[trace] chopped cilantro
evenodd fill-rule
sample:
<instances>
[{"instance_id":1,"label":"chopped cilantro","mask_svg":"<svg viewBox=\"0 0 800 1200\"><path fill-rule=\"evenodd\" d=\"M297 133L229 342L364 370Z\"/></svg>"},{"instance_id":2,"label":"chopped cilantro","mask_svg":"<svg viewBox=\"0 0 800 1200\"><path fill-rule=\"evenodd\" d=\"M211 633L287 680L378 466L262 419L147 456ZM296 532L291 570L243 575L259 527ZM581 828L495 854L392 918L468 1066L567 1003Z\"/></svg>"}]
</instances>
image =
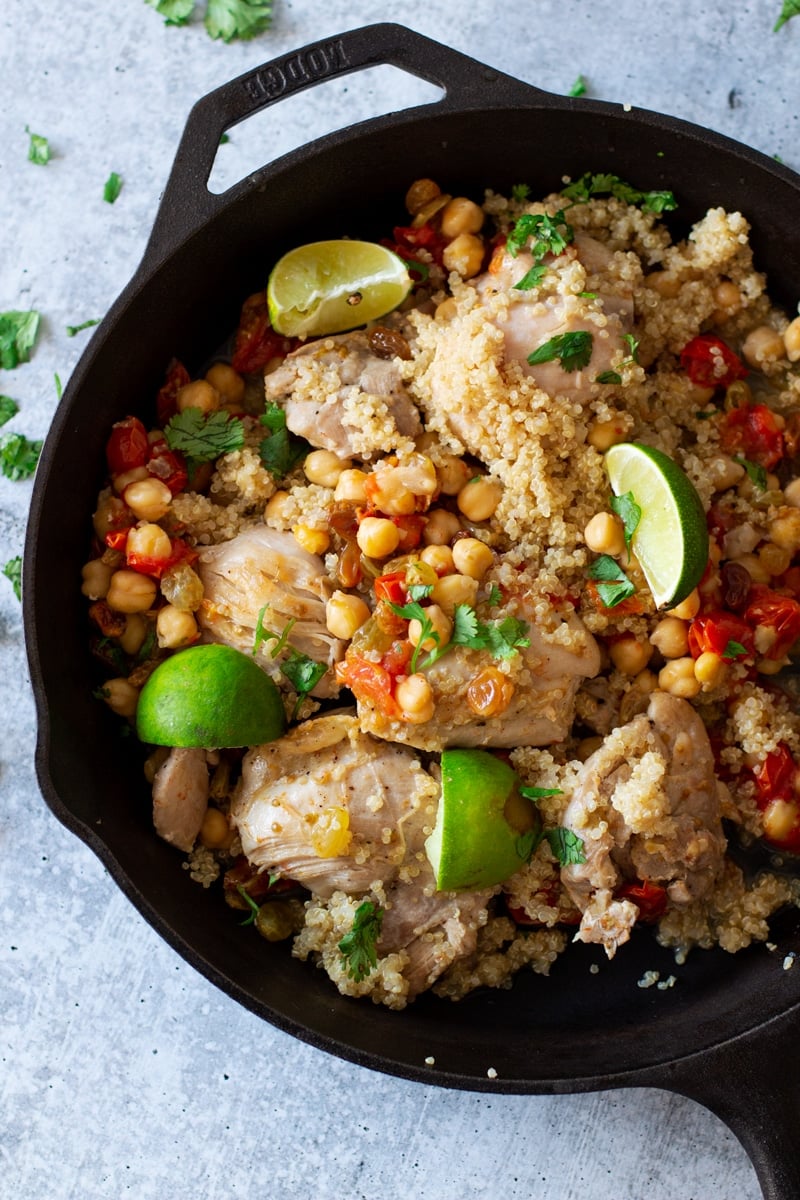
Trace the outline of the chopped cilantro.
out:
<instances>
[{"instance_id":1,"label":"chopped cilantro","mask_svg":"<svg viewBox=\"0 0 800 1200\"><path fill-rule=\"evenodd\" d=\"M123 182L121 178L117 173L112 171L105 183L103 193L103 200L113 205L122 190Z\"/></svg>"},{"instance_id":2,"label":"chopped cilantro","mask_svg":"<svg viewBox=\"0 0 800 1200\"><path fill-rule=\"evenodd\" d=\"M45 165L50 161L51 155L49 143L46 137L33 133L26 124L25 129L28 134L30 139L28 153L28 160L37 165Z\"/></svg>"},{"instance_id":3,"label":"chopped cilantro","mask_svg":"<svg viewBox=\"0 0 800 1200\"><path fill-rule=\"evenodd\" d=\"M782 10L778 19L773 28L773 32L777 32L791 19L796 16L800 15L800 0L783 0Z\"/></svg>"},{"instance_id":4,"label":"chopped cilantro","mask_svg":"<svg viewBox=\"0 0 800 1200\"><path fill-rule=\"evenodd\" d=\"M603 371L595 378L595 382L602 384L612 384L619 385L622 381L620 374L618 372L611 370Z\"/></svg>"},{"instance_id":5,"label":"chopped cilantro","mask_svg":"<svg viewBox=\"0 0 800 1200\"><path fill-rule=\"evenodd\" d=\"M535 263L539 263L548 253L559 256L574 239L574 232L571 226L565 222L564 211L560 210L552 216L546 213L540 214L524 214L516 221L507 238L507 250L515 257L527 244L532 238L530 250Z\"/></svg>"},{"instance_id":6,"label":"chopped cilantro","mask_svg":"<svg viewBox=\"0 0 800 1200\"><path fill-rule=\"evenodd\" d=\"M703 420L707 420L717 415L717 410L715 409L705 411L697 411L694 415L696 419Z\"/></svg>"},{"instance_id":7,"label":"chopped cilantro","mask_svg":"<svg viewBox=\"0 0 800 1200\"><path fill-rule=\"evenodd\" d=\"M563 827L556 827L545 832L545 836L550 846L551 850L561 866L576 865L586 862L583 840L572 831Z\"/></svg>"},{"instance_id":8,"label":"chopped cilantro","mask_svg":"<svg viewBox=\"0 0 800 1200\"><path fill-rule=\"evenodd\" d=\"M35 343L39 327L40 315L37 311L11 311L0 313L0 366L4 369L12 369L30 359L30 353Z\"/></svg>"},{"instance_id":9,"label":"chopped cilantro","mask_svg":"<svg viewBox=\"0 0 800 1200\"><path fill-rule=\"evenodd\" d=\"M286 416L284 411L278 404L270 403L259 421L270 430L270 434L260 443L259 451L262 464L277 480L287 475L310 451L310 444L304 439L291 434L286 425Z\"/></svg>"},{"instance_id":10,"label":"chopped cilantro","mask_svg":"<svg viewBox=\"0 0 800 1200\"><path fill-rule=\"evenodd\" d=\"M338 944L348 976L357 982L361 982L377 967L377 944L380 934L384 910L370 901L363 901L356 910L350 932L346 934Z\"/></svg>"},{"instance_id":11,"label":"chopped cilantro","mask_svg":"<svg viewBox=\"0 0 800 1200\"><path fill-rule=\"evenodd\" d=\"M250 895L245 886L241 884L237 884L236 889L246 904L250 911L248 915L244 920L239 923L243 926L247 926L255 923L255 920L260 910L259 906Z\"/></svg>"},{"instance_id":12,"label":"chopped cilantro","mask_svg":"<svg viewBox=\"0 0 800 1200\"><path fill-rule=\"evenodd\" d=\"M635 338L633 334L628 333L628 334L623 335L623 339L629 347L630 359L633 363L638 364L638 357L639 341Z\"/></svg>"},{"instance_id":13,"label":"chopped cilantro","mask_svg":"<svg viewBox=\"0 0 800 1200\"><path fill-rule=\"evenodd\" d=\"M272 0L209 0L205 20L205 28L210 37L223 40L226 44L236 39L249 40L263 32L269 27L272 15Z\"/></svg>"},{"instance_id":14,"label":"chopped cilantro","mask_svg":"<svg viewBox=\"0 0 800 1200\"><path fill-rule=\"evenodd\" d=\"M68 325L66 327L67 336L72 337L76 336L78 333L88 328L98 325L101 321L98 319L90 319L80 324L74 326Z\"/></svg>"},{"instance_id":15,"label":"chopped cilantro","mask_svg":"<svg viewBox=\"0 0 800 1200\"><path fill-rule=\"evenodd\" d=\"M2 573L11 583L15 594L18 600L21 600L21 580L22 560L21 556L15 556L6 562L2 569Z\"/></svg>"},{"instance_id":16,"label":"chopped cilantro","mask_svg":"<svg viewBox=\"0 0 800 1200\"><path fill-rule=\"evenodd\" d=\"M517 203L524 203L528 198L530 191L529 185L525 184L517 184L512 186L511 191L511 200Z\"/></svg>"},{"instance_id":17,"label":"chopped cilantro","mask_svg":"<svg viewBox=\"0 0 800 1200\"><path fill-rule=\"evenodd\" d=\"M558 359L564 372L573 372L586 367L591 359L593 340L593 334L583 330L557 335L541 345L527 357L527 362L531 365L541 364Z\"/></svg>"},{"instance_id":18,"label":"chopped cilantro","mask_svg":"<svg viewBox=\"0 0 800 1200\"><path fill-rule=\"evenodd\" d=\"M571 97L576 98L580 97L586 94L587 88L587 83L585 77L579 73L567 94Z\"/></svg>"},{"instance_id":19,"label":"chopped cilantro","mask_svg":"<svg viewBox=\"0 0 800 1200\"><path fill-rule=\"evenodd\" d=\"M547 272L547 267L543 264L539 264L531 267L522 278L517 283L513 285L516 290L525 291L539 286Z\"/></svg>"},{"instance_id":20,"label":"chopped cilantro","mask_svg":"<svg viewBox=\"0 0 800 1200\"><path fill-rule=\"evenodd\" d=\"M0 395L0 426L3 425L16 415L19 410L18 406L12 398L4 395Z\"/></svg>"},{"instance_id":21,"label":"chopped cilantro","mask_svg":"<svg viewBox=\"0 0 800 1200\"><path fill-rule=\"evenodd\" d=\"M610 497L610 508L622 520L624 537L626 547L630 547L631 538L637 527L641 518L642 511L631 492L620 495Z\"/></svg>"},{"instance_id":22,"label":"chopped cilantro","mask_svg":"<svg viewBox=\"0 0 800 1200\"><path fill-rule=\"evenodd\" d=\"M497 584L493 582L490 587L486 602L489 607L495 607L501 603L502 598L502 594Z\"/></svg>"},{"instance_id":23,"label":"chopped cilantro","mask_svg":"<svg viewBox=\"0 0 800 1200\"><path fill-rule=\"evenodd\" d=\"M197 0L146 0L160 15L164 16L166 25L173 26L182 26L187 24Z\"/></svg>"},{"instance_id":24,"label":"chopped cilantro","mask_svg":"<svg viewBox=\"0 0 800 1200\"><path fill-rule=\"evenodd\" d=\"M671 191L655 191L643 192L622 181L618 176L606 173L594 174L588 172L563 189L561 193L576 202L587 202L593 195L608 194L627 203L640 206L643 210L658 214L676 209L677 205L674 195Z\"/></svg>"},{"instance_id":25,"label":"chopped cilantro","mask_svg":"<svg viewBox=\"0 0 800 1200\"><path fill-rule=\"evenodd\" d=\"M731 638L727 643L721 657L724 659L734 659L739 657L746 656L748 652L745 646Z\"/></svg>"},{"instance_id":26,"label":"chopped cilantro","mask_svg":"<svg viewBox=\"0 0 800 1200\"><path fill-rule=\"evenodd\" d=\"M412 601L419 601L428 598L431 594L433 590L433 585L427 584L411 584L406 587L408 595Z\"/></svg>"},{"instance_id":27,"label":"chopped cilantro","mask_svg":"<svg viewBox=\"0 0 800 1200\"><path fill-rule=\"evenodd\" d=\"M219 143L220 147L221 146L229 143L231 139L227 133L223 133L220 138Z\"/></svg>"},{"instance_id":28,"label":"chopped cilantro","mask_svg":"<svg viewBox=\"0 0 800 1200\"><path fill-rule=\"evenodd\" d=\"M588 573L590 579L597 581L597 591L604 605L609 608L614 607L622 601L635 593L635 587L622 570L617 562L610 555L600 555L590 567Z\"/></svg>"},{"instance_id":29,"label":"chopped cilantro","mask_svg":"<svg viewBox=\"0 0 800 1200\"><path fill-rule=\"evenodd\" d=\"M521 834L515 839L514 846L516 852L519 858L527 862L530 860L540 844L544 835L540 828L532 828Z\"/></svg>"},{"instance_id":30,"label":"chopped cilantro","mask_svg":"<svg viewBox=\"0 0 800 1200\"><path fill-rule=\"evenodd\" d=\"M327 665L316 661L288 644L288 638L297 618L290 618L280 634L267 629L264 624L264 617L269 605L265 604L258 613L252 655L256 654L261 644L266 641L274 640L276 644L270 651L270 655L274 660L282 651L287 650L287 657L280 666L281 672L297 693L297 703L295 707L295 715L304 696L311 692L327 670Z\"/></svg>"},{"instance_id":31,"label":"chopped cilantro","mask_svg":"<svg viewBox=\"0 0 800 1200\"><path fill-rule=\"evenodd\" d=\"M748 477L755 487L763 492L767 490L767 473L764 467L745 458L739 455L733 455L733 460L743 467Z\"/></svg>"},{"instance_id":32,"label":"chopped cilantro","mask_svg":"<svg viewBox=\"0 0 800 1200\"><path fill-rule=\"evenodd\" d=\"M494 657L500 660L509 659L520 649L530 646L527 623L517 618L510 616L487 623L480 621L474 609L465 603L455 606L453 631L450 644L466 646L473 649L486 649Z\"/></svg>"},{"instance_id":33,"label":"chopped cilantro","mask_svg":"<svg viewBox=\"0 0 800 1200\"><path fill-rule=\"evenodd\" d=\"M265 604L259 611L257 618L252 654L255 655L264 641L275 640L276 646L270 650L270 657L275 658L283 650L288 640L289 633L296 622L296 618L290 618L280 635L264 627L264 616L270 604Z\"/></svg>"},{"instance_id":34,"label":"chopped cilantro","mask_svg":"<svg viewBox=\"0 0 800 1200\"><path fill-rule=\"evenodd\" d=\"M0 435L0 469L5 476L11 480L16 481L27 479L34 474L43 443L39 440L31 440L19 433L7 433Z\"/></svg>"},{"instance_id":35,"label":"chopped cilantro","mask_svg":"<svg viewBox=\"0 0 800 1200\"><path fill-rule=\"evenodd\" d=\"M164 429L165 438L170 449L181 451L195 464L214 460L222 454L240 449L244 443L244 428L241 421L223 410L204 413L198 408L189 407L173 416Z\"/></svg>"},{"instance_id":36,"label":"chopped cilantro","mask_svg":"<svg viewBox=\"0 0 800 1200\"><path fill-rule=\"evenodd\" d=\"M521 786L519 789L521 795L526 798L533 800L534 802L539 800L539 799L562 794L562 789L556 788L546 788Z\"/></svg>"}]
</instances>

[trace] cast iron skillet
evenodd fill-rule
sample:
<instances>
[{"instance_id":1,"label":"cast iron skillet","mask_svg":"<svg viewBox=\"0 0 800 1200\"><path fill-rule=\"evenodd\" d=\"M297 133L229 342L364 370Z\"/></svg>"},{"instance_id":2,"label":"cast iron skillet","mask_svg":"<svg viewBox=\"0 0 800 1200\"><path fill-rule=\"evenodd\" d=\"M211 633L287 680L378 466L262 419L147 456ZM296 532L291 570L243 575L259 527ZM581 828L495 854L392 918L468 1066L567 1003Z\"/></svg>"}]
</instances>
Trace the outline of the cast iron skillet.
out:
<instances>
[{"instance_id":1,"label":"cast iron skillet","mask_svg":"<svg viewBox=\"0 0 800 1200\"><path fill-rule=\"evenodd\" d=\"M525 182L540 196L588 170L613 172L643 188L673 188L687 224L715 204L741 210L752 219L757 265L768 272L772 294L794 307L800 260L796 227L800 182L794 173L748 148L675 119L604 103L551 96L404 29L387 23L319 42L242 76L199 101L189 118L141 266L100 327L70 381L44 448L35 487L24 559L25 624L39 723L37 766L42 792L57 817L93 849L140 912L177 951L227 993L279 1028L358 1064L446 1087L514 1093L556 1093L624 1086L660 1086L699 1099L729 1124L750 1152L767 1198L800 1197L800 1161L794 1150L800 1112L796 1075L800 969L782 970L783 955L800 947L800 920L796 911L775 920L773 953L760 945L738 955L697 951L679 968L644 930L608 966L596 947L576 946L556 964L549 979L522 973L511 990L481 992L455 1005L426 995L401 1014L339 996L321 972L245 931L217 895L190 882L175 852L153 835L139 745L120 737L118 723L91 695L97 683L84 640L85 604L77 585L111 423L132 411L146 415L171 355L196 368L236 325L241 300L265 283L268 266L287 248L305 241L347 235L378 238L404 219L402 198L410 180L428 174L458 195ZM222 131L285 95L335 76L381 63L394 64L445 88L440 102L375 119L311 143L260 170L220 197L205 187ZM670 990L640 989L636 983L649 968L679 980ZM52 597L59 597L59 621L52 620Z\"/></svg>"}]
</instances>

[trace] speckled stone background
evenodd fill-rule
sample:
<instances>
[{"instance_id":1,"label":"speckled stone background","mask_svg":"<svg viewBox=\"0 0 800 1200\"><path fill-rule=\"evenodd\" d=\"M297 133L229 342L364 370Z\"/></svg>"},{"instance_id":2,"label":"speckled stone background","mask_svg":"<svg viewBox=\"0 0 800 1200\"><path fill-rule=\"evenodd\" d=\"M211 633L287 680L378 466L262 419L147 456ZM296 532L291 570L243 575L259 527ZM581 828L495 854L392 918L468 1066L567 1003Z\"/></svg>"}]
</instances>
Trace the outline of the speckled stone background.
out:
<instances>
[{"instance_id":1,"label":"speckled stone background","mask_svg":"<svg viewBox=\"0 0 800 1200\"><path fill-rule=\"evenodd\" d=\"M270 1028L216 990L155 936L88 850L54 820L40 797L33 769L35 723L24 655L20 607L7 580L0 578L0 711L3 721L0 787L0 1194L20 1200L270 1196L294 1200L474 1200L480 1198L571 1200L756 1200L759 1185L742 1148L718 1120L688 1100L653 1091L539 1098L458 1094L384 1077L333 1059ZM45 316L32 363L0 375L0 390L21 404L10 429L43 437L56 405L55 373L65 382L90 334L67 338L65 326L102 315L136 268L187 112L197 97L242 71L317 38L376 20L397 20L554 93L566 93L580 71L594 97L675 114L719 130L799 168L800 19L773 33L781 1L529 0L516 5L439 0L407 10L362 0L275 0L274 29L253 42L227 45L210 41L197 17L188 28L169 28L143 0L4 0L0 8L0 310L35 307ZM430 87L388 67L297 96L282 106L274 154L339 125L430 98ZM0 480L0 564L21 551L31 483ZM257 138L243 125L220 151L213 184L220 189L260 164ZM26 126L50 139L54 159L44 168L28 163ZM102 202L103 183L113 169L125 182L115 206ZM52 596L52 621L59 622L60 597Z\"/></svg>"}]
</instances>

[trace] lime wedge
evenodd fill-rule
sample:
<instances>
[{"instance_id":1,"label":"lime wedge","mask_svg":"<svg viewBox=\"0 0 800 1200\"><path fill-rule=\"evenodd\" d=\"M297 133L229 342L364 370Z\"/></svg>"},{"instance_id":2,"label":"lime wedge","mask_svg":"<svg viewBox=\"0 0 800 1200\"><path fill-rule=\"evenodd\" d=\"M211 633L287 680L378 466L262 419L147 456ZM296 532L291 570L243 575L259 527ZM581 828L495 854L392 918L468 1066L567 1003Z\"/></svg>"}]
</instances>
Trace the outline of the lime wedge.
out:
<instances>
[{"instance_id":1,"label":"lime wedge","mask_svg":"<svg viewBox=\"0 0 800 1200\"><path fill-rule=\"evenodd\" d=\"M268 277L267 296L269 317L275 331L283 335L303 338L323 336L352 329L384 316L398 306L409 293L413 282L402 259L386 247L374 243L351 240L330 240L304 245L290 251L279 260Z\"/></svg>"},{"instance_id":2,"label":"lime wedge","mask_svg":"<svg viewBox=\"0 0 800 1200\"><path fill-rule=\"evenodd\" d=\"M618 496L630 493L641 510L641 517L631 538L631 550L640 564L657 607L677 605L691 593L701 580L708 561L709 543L705 511L696 489L684 472L668 455L654 448L636 443L622 443L612 446L605 454L605 464L613 492Z\"/></svg>"},{"instance_id":3,"label":"lime wedge","mask_svg":"<svg viewBox=\"0 0 800 1200\"><path fill-rule=\"evenodd\" d=\"M442 789L435 828L424 845L435 874L437 889L441 891L480 890L503 882L528 862L540 824L538 813L533 804L519 793L519 779L508 764L485 750L471 749L444 750L441 757Z\"/></svg>"},{"instance_id":4,"label":"lime wedge","mask_svg":"<svg viewBox=\"0 0 800 1200\"><path fill-rule=\"evenodd\" d=\"M256 745L279 738L285 727L284 707L277 687L248 655L225 645L203 644L177 652L160 664L149 677L139 696L136 718L138 736L143 742L174 747L200 747L208 749Z\"/></svg>"}]
</instances>

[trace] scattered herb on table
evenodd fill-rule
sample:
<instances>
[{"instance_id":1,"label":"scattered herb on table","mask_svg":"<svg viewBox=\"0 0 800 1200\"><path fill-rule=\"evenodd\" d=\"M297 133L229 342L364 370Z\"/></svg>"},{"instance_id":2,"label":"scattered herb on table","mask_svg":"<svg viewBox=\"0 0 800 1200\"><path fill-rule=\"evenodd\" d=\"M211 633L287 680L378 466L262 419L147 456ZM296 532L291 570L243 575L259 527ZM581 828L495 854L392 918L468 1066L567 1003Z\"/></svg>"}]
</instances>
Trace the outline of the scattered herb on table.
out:
<instances>
[{"instance_id":1,"label":"scattered herb on table","mask_svg":"<svg viewBox=\"0 0 800 1200\"><path fill-rule=\"evenodd\" d=\"M777 32L791 19L796 16L800 15L800 0L783 0L782 10L778 19L773 28L773 32Z\"/></svg>"},{"instance_id":2,"label":"scattered herb on table","mask_svg":"<svg viewBox=\"0 0 800 1200\"><path fill-rule=\"evenodd\" d=\"M665 190L640 191L611 173L595 174L587 172L577 180L562 189L562 194L575 202L587 202L592 196L608 194L627 203L639 206L645 211L658 214L678 208L673 192Z\"/></svg>"},{"instance_id":3,"label":"scattered herb on table","mask_svg":"<svg viewBox=\"0 0 800 1200\"><path fill-rule=\"evenodd\" d=\"M51 152L48 140L46 137L33 133L27 125L25 129L28 134L30 139L28 153L28 160L37 165L45 165L51 160Z\"/></svg>"},{"instance_id":4,"label":"scattered herb on table","mask_svg":"<svg viewBox=\"0 0 800 1200\"><path fill-rule=\"evenodd\" d=\"M211 461L224 453L240 449L244 444L244 428L241 421L223 410L214 411L206 414L199 409L190 407L172 417L163 430L169 449L181 451L194 464Z\"/></svg>"},{"instance_id":5,"label":"scattered herb on table","mask_svg":"<svg viewBox=\"0 0 800 1200\"><path fill-rule=\"evenodd\" d=\"M5 476L13 481L23 480L32 476L35 471L42 448L42 441L28 439L25 435L18 433L8 433L0 435L0 469Z\"/></svg>"},{"instance_id":6,"label":"scattered herb on table","mask_svg":"<svg viewBox=\"0 0 800 1200\"><path fill-rule=\"evenodd\" d=\"M60 402L63 394L63 387L62 382L58 373L56 372L54 375L54 379L57 398Z\"/></svg>"},{"instance_id":7,"label":"scattered herb on table","mask_svg":"<svg viewBox=\"0 0 800 1200\"><path fill-rule=\"evenodd\" d=\"M610 555L600 555L590 567L588 573L589 578L597 582L597 592L606 608L612 608L635 593L634 584L630 581L618 563Z\"/></svg>"},{"instance_id":8,"label":"scattered herb on table","mask_svg":"<svg viewBox=\"0 0 800 1200\"><path fill-rule=\"evenodd\" d=\"M4 395L0 395L0 426L5 424L18 413L19 409L15 401L11 398Z\"/></svg>"},{"instance_id":9,"label":"scattered herb on table","mask_svg":"<svg viewBox=\"0 0 800 1200\"><path fill-rule=\"evenodd\" d=\"M100 323L100 319L90 319L77 325L66 325L66 332L68 337L73 337L84 330L97 325Z\"/></svg>"},{"instance_id":10,"label":"scattered herb on table","mask_svg":"<svg viewBox=\"0 0 800 1200\"><path fill-rule=\"evenodd\" d=\"M587 90L587 83L585 77L579 73L568 92L568 96L575 98L585 95Z\"/></svg>"},{"instance_id":11,"label":"scattered herb on table","mask_svg":"<svg viewBox=\"0 0 800 1200\"><path fill-rule=\"evenodd\" d=\"M311 449L310 444L304 439L291 434L286 425L286 416L284 410L274 403L270 403L265 412L260 418L260 422L270 430L269 435L260 443L259 452L262 464L277 480L286 476L298 462L305 458Z\"/></svg>"},{"instance_id":12,"label":"scattered herb on table","mask_svg":"<svg viewBox=\"0 0 800 1200\"><path fill-rule=\"evenodd\" d=\"M105 183L103 193L103 198L106 203L113 204L119 196L123 186L123 182L118 173L112 171Z\"/></svg>"},{"instance_id":13,"label":"scattered herb on table","mask_svg":"<svg viewBox=\"0 0 800 1200\"><path fill-rule=\"evenodd\" d=\"M593 340L593 335L585 330L557 335L541 345L526 358L530 366L558 360L563 370L567 372L572 372L585 368L591 359Z\"/></svg>"},{"instance_id":14,"label":"scattered herb on table","mask_svg":"<svg viewBox=\"0 0 800 1200\"><path fill-rule=\"evenodd\" d=\"M4 369L14 369L18 364L28 362L37 337L40 321L40 314L32 309L28 311L11 311L0 313L0 366Z\"/></svg>"},{"instance_id":15,"label":"scattered herb on table","mask_svg":"<svg viewBox=\"0 0 800 1200\"><path fill-rule=\"evenodd\" d=\"M377 942L379 938L383 919L383 910L370 901L363 901L356 910L350 932L345 935L338 944L348 976L358 983L362 982L377 966Z\"/></svg>"},{"instance_id":16,"label":"scattered herb on table","mask_svg":"<svg viewBox=\"0 0 800 1200\"><path fill-rule=\"evenodd\" d=\"M236 39L249 40L263 32L269 27L272 15L272 0L208 0L204 22L207 33L214 39L220 39L227 43ZM164 18L167 25L182 26L187 25L196 5L196 0L145 0Z\"/></svg>"},{"instance_id":17,"label":"scattered herb on table","mask_svg":"<svg viewBox=\"0 0 800 1200\"><path fill-rule=\"evenodd\" d=\"M16 556L7 561L1 570L3 574L11 583L15 594L18 600L21 600L21 580L22 560L21 556Z\"/></svg>"}]
</instances>

